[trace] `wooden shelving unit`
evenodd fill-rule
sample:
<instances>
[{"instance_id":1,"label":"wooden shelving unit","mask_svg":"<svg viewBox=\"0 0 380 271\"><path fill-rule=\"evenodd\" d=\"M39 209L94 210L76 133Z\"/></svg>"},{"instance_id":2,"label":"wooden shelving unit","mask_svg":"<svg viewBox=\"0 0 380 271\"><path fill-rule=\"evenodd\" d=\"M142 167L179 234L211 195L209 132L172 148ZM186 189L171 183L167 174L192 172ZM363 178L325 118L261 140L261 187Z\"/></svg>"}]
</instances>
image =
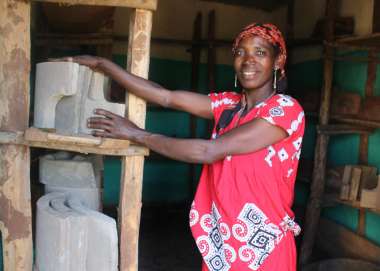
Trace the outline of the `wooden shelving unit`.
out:
<instances>
[{"instance_id":1,"label":"wooden shelving unit","mask_svg":"<svg viewBox=\"0 0 380 271\"><path fill-rule=\"evenodd\" d=\"M0 27L5 27L4 38L0 39L0 47L3 48L0 65L5 68L1 71L0 82L1 87L0 104L0 199L1 208L7 212L0 212L0 229L2 234L4 269L8 271L32 271L33 246L32 241L32 222L30 196L30 147L67 150L85 153L93 153L105 155L117 155L122 157L122 175L118 213L120 254L119 261L119 268L123 271L138 271L138 247L144 156L148 155L147 149L122 140L92 138L94 137L61 135L51 132L28 127L30 86L29 87L30 67L30 19L31 1L18 1L6 0L0 2ZM35 0L41 2L48 2L67 5L98 5L131 8L133 9L129 25L129 37L127 71L147 79L149 66L151 33L153 12L157 7L157 0ZM144 101L128 93L126 101L126 116L139 126L144 128L145 124L146 105ZM87 40L81 39L83 43L108 44L113 41L109 36L99 36L94 35ZM78 44L79 40L73 37L72 42ZM49 44L48 38L41 41ZM66 42L58 37L58 42Z\"/></svg>"},{"instance_id":2,"label":"wooden shelving unit","mask_svg":"<svg viewBox=\"0 0 380 271\"><path fill-rule=\"evenodd\" d=\"M376 78L376 68L379 61L378 53L380 52L380 32L375 34L363 37L352 37L336 40L334 38L333 28L334 16L336 8L336 0L327 0L327 25L325 41L324 70L324 83L322 91L316 147L315 148L314 166L312 179L310 196L306 212L304 233L300 253L300 267L305 266L309 261L318 231L320 213L324 200L324 191L326 172L327 149L330 136L335 136L345 134L357 134L360 136L359 155L359 163L362 165L368 165L368 148L369 136L375 129L380 128L380 122L351 117L334 115L330 115L330 104L332 89L333 68L335 60L368 62L367 79L365 89L365 97L369 98L374 96L374 85ZM373 211L378 214L380 211L361 207L357 202L342 201L334 198L331 202L347 205L359 209L359 220L357 233L364 236L365 224L365 216L366 210ZM347 51L357 50L368 51L368 58L357 58L335 55L335 49ZM334 120L335 124L331 124L329 120Z\"/></svg>"}]
</instances>

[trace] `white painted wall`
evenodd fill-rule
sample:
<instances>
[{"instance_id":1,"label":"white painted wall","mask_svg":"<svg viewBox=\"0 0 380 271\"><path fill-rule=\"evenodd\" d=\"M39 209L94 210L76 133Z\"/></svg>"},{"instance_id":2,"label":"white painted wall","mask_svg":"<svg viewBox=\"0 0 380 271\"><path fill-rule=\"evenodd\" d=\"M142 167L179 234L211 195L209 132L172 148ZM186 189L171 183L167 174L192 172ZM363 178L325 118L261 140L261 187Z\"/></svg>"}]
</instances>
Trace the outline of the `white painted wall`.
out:
<instances>
[{"instance_id":1,"label":"white painted wall","mask_svg":"<svg viewBox=\"0 0 380 271\"><path fill-rule=\"evenodd\" d=\"M295 0L294 23L295 23L294 34L296 38L307 38L311 36L317 21L325 16L325 0L310 0L306 1L302 0ZM354 17L355 24L354 35L358 36L367 35L372 33L373 10L374 4L374 0L340 0L338 8L338 16L344 17L349 16ZM310 47L297 48L292 51L292 63L296 63L301 62L318 59L322 57L322 46L314 46Z\"/></svg>"},{"instance_id":2,"label":"white painted wall","mask_svg":"<svg viewBox=\"0 0 380 271\"><path fill-rule=\"evenodd\" d=\"M374 4L374 0L342 0L341 3L339 15L344 16L353 16L355 21L354 34L359 36L363 35L367 35L372 33L373 13Z\"/></svg>"},{"instance_id":3,"label":"white painted wall","mask_svg":"<svg viewBox=\"0 0 380 271\"><path fill-rule=\"evenodd\" d=\"M287 11L286 7L282 7L271 13L265 12L257 9L211 2L207 2L198 0L159 0L158 5L158 9L154 14L152 36L155 37L176 39L191 40L193 31L193 23L198 12L201 12L203 17L203 29L202 37L207 39L208 12L214 9L216 13L216 39L220 39L233 40L236 35L243 27L252 22L270 22L275 24L283 31L286 25L286 15ZM190 54L186 52L186 48L175 45L173 46L152 44L152 56L160 58L190 61ZM115 16L115 25L114 29L116 33L126 35L128 34L129 14L129 9L117 9ZM231 64L231 48L217 48L217 64ZM126 49L126 45L118 44L115 48L115 53L123 53ZM202 62L206 62L206 58L205 49L203 55Z\"/></svg>"}]
</instances>

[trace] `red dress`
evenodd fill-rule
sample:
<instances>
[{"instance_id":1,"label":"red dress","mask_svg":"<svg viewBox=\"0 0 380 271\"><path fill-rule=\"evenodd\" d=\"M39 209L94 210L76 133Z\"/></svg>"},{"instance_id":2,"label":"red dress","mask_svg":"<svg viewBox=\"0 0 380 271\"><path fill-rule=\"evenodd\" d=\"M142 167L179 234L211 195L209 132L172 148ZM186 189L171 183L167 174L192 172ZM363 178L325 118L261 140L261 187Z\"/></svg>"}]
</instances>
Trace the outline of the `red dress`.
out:
<instances>
[{"instance_id":1,"label":"red dress","mask_svg":"<svg viewBox=\"0 0 380 271\"><path fill-rule=\"evenodd\" d=\"M296 271L296 252L294 238L300 231L299 226L294 222L291 207L294 195L294 186L304 130L305 123L303 110L296 100L287 95L276 95L257 105L243 117L239 120L236 114L229 125L218 133L222 134L237 126L257 118L261 118L286 130L289 136L281 141L258 151L242 155L227 156L222 160L204 166L193 204L190 213L190 226L197 245L203 257L203 270L216 271L243 271L247 270ZM224 109L234 108L241 99L242 95L232 92L227 92L218 94L210 94L215 122L217 123ZM213 138L216 136L214 127Z\"/></svg>"}]
</instances>

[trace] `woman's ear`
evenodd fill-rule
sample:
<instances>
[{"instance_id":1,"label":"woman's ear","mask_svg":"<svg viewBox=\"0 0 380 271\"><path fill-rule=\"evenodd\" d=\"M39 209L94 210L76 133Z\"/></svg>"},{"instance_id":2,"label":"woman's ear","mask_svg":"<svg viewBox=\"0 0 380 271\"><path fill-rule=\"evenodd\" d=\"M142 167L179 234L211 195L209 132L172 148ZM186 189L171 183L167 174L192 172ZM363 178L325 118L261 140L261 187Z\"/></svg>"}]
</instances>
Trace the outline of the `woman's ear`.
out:
<instances>
[{"instance_id":1,"label":"woman's ear","mask_svg":"<svg viewBox=\"0 0 380 271\"><path fill-rule=\"evenodd\" d=\"M280 56L282 55L278 55L275 59L274 65L274 69L281 69L281 67L284 67L285 58L283 57Z\"/></svg>"}]
</instances>

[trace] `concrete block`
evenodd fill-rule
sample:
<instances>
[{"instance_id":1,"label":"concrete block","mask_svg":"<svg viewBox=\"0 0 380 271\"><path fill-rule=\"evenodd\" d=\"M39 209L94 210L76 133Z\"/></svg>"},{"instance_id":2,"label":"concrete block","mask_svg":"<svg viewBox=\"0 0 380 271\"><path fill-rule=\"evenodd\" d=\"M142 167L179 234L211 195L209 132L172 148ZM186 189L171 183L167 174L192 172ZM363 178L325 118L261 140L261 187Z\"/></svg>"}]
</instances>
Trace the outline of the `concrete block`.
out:
<instances>
[{"instance_id":1,"label":"concrete block","mask_svg":"<svg viewBox=\"0 0 380 271\"><path fill-rule=\"evenodd\" d=\"M36 265L38 270L43 271L60 271L85 270L85 262L87 253L88 237L88 228L82 226L87 224L86 217L76 212L64 205L66 198L65 194L59 193L51 193L40 198L37 203L36 232Z\"/></svg>"},{"instance_id":2,"label":"concrete block","mask_svg":"<svg viewBox=\"0 0 380 271\"><path fill-rule=\"evenodd\" d=\"M86 270L111 271L118 271L118 236L116 222L115 220L101 213L92 210L86 207L78 198L70 196L68 199L68 206L73 210L87 217L88 233L89 236L87 248L88 246L86 265Z\"/></svg>"},{"instance_id":3,"label":"concrete block","mask_svg":"<svg viewBox=\"0 0 380 271\"><path fill-rule=\"evenodd\" d=\"M45 184L45 193L60 192L69 193L78 197L91 209L100 211L102 208L102 197L101 180L103 168L103 161L102 156L96 155L79 155L67 152L59 152L47 155L40 157L39 170L40 168L40 182Z\"/></svg>"},{"instance_id":4,"label":"concrete block","mask_svg":"<svg viewBox=\"0 0 380 271\"><path fill-rule=\"evenodd\" d=\"M115 220L100 213L89 209L77 198L64 193L50 193L40 198L37 203L36 246L36 270L41 271L90 271L94 270L103 271L116 271L118 264L118 251L117 230Z\"/></svg>"},{"instance_id":5,"label":"concrete block","mask_svg":"<svg viewBox=\"0 0 380 271\"><path fill-rule=\"evenodd\" d=\"M37 64L36 73L35 93L34 112L34 126L42 128L55 128L55 119L56 107L58 103L63 97L78 94L78 88L79 65L75 63L65 62L46 62Z\"/></svg>"},{"instance_id":6,"label":"concrete block","mask_svg":"<svg viewBox=\"0 0 380 271\"><path fill-rule=\"evenodd\" d=\"M98 156L88 155L78 155L67 152L59 152L52 154L50 154L40 157L39 162L40 182L47 185L63 187L78 188L100 188L101 184L101 176L103 168L102 162L102 158Z\"/></svg>"},{"instance_id":7,"label":"concrete block","mask_svg":"<svg viewBox=\"0 0 380 271\"><path fill-rule=\"evenodd\" d=\"M112 103L106 100L107 93L109 86L109 79L102 74L94 71L85 66L80 66L76 63L58 62L49 62L37 64L35 111L38 116L33 124L37 127L48 128L55 128L59 134L89 134L90 132L86 124L89 117L93 115L94 108L102 108L108 110L116 114L124 115L125 109L125 104ZM60 76L64 77L69 82L67 86L62 87L58 89L56 85L61 82ZM71 87L71 91L63 91L62 88L65 89ZM53 82L58 77L58 83Z\"/></svg>"},{"instance_id":8,"label":"concrete block","mask_svg":"<svg viewBox=\"0 0 380 271\"><path fill-rule=\"evenodd\" d=\"M102 202L101 200L102 196L101 189L93 188L79 188L61 187L57 186L45 185L45 194L56 192L69 194L69 195L77 198L81 200L85 206L93 210L97 211L101 211L102 209Z\"/></svg>"}]
</instances>

